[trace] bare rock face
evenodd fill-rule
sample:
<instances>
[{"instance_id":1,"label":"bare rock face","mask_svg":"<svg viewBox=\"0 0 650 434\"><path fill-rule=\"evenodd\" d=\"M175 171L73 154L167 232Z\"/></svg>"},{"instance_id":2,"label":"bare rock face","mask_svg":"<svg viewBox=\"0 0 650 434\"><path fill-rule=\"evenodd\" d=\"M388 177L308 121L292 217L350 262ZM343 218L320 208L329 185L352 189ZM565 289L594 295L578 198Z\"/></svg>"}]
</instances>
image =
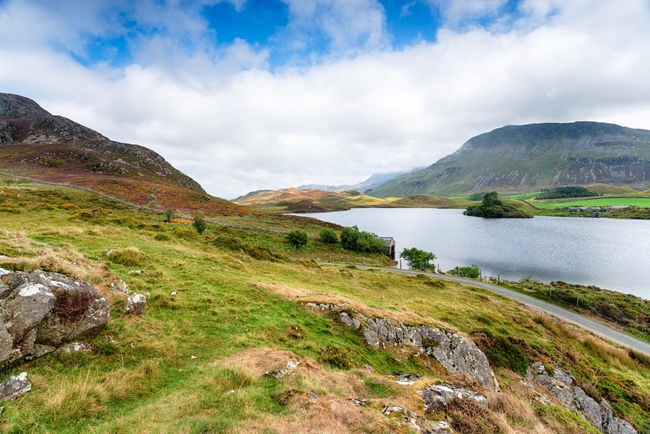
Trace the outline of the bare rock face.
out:
<instances>
[{"instance_id":1,"label":"bare rock face","mask_svg":"<svg viewBox=\"0 0 650 434\"><path fill-rule=\"evenodd\" d=\"M553 374L549 373L541 362L535 362L529 370L528 379L534 381L542 386L557 398L564 406L581 415L590 423L604 434L638 434L633 426L624 420L614 416L610 404L603 399L599 403L585 393L583 389L576 385L573 376L555 367Z\"/></svg>"},{"instance_id":2,"label":"bare rock face","mask_svg":"<svg viewBox=\"0 0 650 434\"><path fill-rule=\"evenodd\" d=\"M13 272L0 269L0 315L0 366L18 361L22 359L27 360L44 355L55 350L63 344L86 337L98 331L106 325L109 319L110 306L107 300L98 293L92 285L66 277L60 274L37 271L31 273Z\"/></svg>"},{"instance_id":3,"label":"bare rock face","mask_svg":"<svg viewBox=\"0 0 650 434\"><path fill-rule=\"evenodd\" d=\"M341 322L345 324L352 329L361 331L368 344L376 347L384 343L399 344L415 346L437 360L450 372L464 372L471 378L492 390L498 390L499 386L485 355L476 345L473 341L451 331L424 325L406 325L390 318L369 318L356 312L342 311L339 306L320 304L311 304L316 308L327 311L336 311Z\"/></svg>"}]
</instances>

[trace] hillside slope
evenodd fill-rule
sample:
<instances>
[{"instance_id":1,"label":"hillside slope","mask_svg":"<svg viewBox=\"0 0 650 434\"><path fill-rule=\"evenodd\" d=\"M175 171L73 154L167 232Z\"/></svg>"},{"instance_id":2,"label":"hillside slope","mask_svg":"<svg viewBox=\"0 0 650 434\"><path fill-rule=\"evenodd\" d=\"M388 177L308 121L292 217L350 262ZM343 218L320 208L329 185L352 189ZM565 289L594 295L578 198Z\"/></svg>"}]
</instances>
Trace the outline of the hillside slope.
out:
<instances>
[{"instance_id":1,"label":"hillside slope","mask_svg":"<svg viewBox=\"0 0 650 434\"><path fill-rule=\"evenodd\" d=\"M585 185L597 183L647 188L650 182L650 131L623 127L611 124L591 122L549 123L503 127L470 139L457 151L422 170L397 177L366 192L375 197L403 196L408 194L421 193L448 196L495 190L504 193L531 191L558 185Z\"/></svg>"},{"instance_id":2,"label":"hillside slope","mask_svg":"<svg viewBox=\"0 0 650 434\"><path fill-rule=\"evenodd\" d=\"M208 195L198 183L169 164L162 156L151 150L141 146L113 141L95 131L61 116L52 115L30 99L17 95L0 93L0 171L50 182L63 183L85 187L140 205L162 210L170 208L189 213L203 212L210 215L240 213L250 213L246 209Z\"/></svg>"}]
</instances>

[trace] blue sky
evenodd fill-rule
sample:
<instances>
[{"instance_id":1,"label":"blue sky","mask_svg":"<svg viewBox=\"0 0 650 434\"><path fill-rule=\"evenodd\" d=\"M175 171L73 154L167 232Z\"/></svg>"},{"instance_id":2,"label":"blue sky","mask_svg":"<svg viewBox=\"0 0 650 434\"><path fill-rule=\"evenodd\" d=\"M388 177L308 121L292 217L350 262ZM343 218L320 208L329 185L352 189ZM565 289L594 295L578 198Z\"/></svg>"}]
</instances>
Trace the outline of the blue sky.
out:
<instances>
[{"instance_id":1,"label":"blue sky","mask_svg":"<svg viewBox=\"0 0 650 434\"><path fill-rule=\"evenodd\" d=\"M375 173L392 172L428 165L456 150L472 136L509 124L587 120L611 122L650 130L650 1L641 0L349 0L0 0L0 90L30 97L52 113L63 115L90 127L115 140L148 146L201 183L210 193L229 199L253 190L313 184L354 184Z\"/></svg>"}]
</instances>

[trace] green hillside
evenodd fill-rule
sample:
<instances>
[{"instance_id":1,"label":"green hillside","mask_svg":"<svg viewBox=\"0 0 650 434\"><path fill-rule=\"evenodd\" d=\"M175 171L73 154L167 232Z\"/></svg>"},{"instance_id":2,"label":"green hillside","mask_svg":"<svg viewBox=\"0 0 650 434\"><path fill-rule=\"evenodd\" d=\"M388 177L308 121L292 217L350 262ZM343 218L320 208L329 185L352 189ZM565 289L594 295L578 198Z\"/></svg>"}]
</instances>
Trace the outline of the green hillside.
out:
<instances>
[{"instance_id":1,"label":"green hillside","mask_svg":"<svg viewBox=\"0 0 650 434\"><path fill-rule=\"evenodd\" d=\"M252 215L209 218L207 230L200 236L187 222L166 223L160 214L130 207L87 192L0 177L0 267L21 270L43 269L64 273L93 283L113 304L108 327L87 341L93 351L51 354L3 371L3 377L26 371L34 387L15 401L1 402L0 432L13 433L238 433L249 432L274 433L314 432L331 433L414 433L413 425L402 414L385 412L387 407L400 407L421 421L445 421L460 433L598 433L592 426L554 400L543 402L540 388L533 389L522 382L527 364L536 361L571 373L587 395L610 401L615 415L633 423L640 433L650 430L650 361L646 356L607 344L597 337L481 289L435 280L346 267L317 265L313 260L335 260L353 263L376 263L381 256L356 255L311 239L305 249L298 252L286 243L284 234L299 227L315 238L326 223L294 217ZM468 336L486 353L500 385L501 392L488 390L468 377L448 372L434 359L408 345L369 346L361 333L344 326L336 316L306 304L310 302L335 304L346 312L361 312L368 317L392 318L408 325L430 324ZM462 404L425 415L418 389L436 383L446 383L473 389L488 396L490 407ZM132 291L145 294L148 301L142 319L124 314L126 294L111 290L111 282L121 278ZM414 386L399 385L387 372L421 374ZM277 376L278 368L287 369L287 359L300 362L287 376Z\"/></svg>"},{"instance_id":2,"label":"green hillside","mask_svg":"<svg viewBox=\"0 0 650 434\"><path fill-rule=\"evenodd\" d=\"M457 151L422 170L399 176L365 192L376 197L404 196L408 194L430 194L442 196L460 196L477 192L498 191L504 194L532 191L559 185L585 185L597 183L647 189L650 184L650 131L627 128L611 124L591 122L576 122L568 124L550 123L503 127L470 139Z\"/></svg>"}]
</instances>

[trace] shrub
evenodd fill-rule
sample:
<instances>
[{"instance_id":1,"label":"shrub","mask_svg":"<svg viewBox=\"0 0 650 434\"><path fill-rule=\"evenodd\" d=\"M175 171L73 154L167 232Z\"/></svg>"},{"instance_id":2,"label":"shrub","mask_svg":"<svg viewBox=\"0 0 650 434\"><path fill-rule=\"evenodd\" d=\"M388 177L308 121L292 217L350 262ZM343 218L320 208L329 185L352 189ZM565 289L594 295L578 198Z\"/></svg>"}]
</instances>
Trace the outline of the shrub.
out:
<instances>
[{"instance_id":1,"label":"shrub","mask_svg":"<svg viewBox=\"0 0 650 434\"><path fill-rule=\"evenodd\" d=\"M170 209L168 209L165 213L165 222L170 223L171 223L174 217L175 217L175 213L174 210Z\"/></svg>"},{"instance_id":2,"label":"shrub","mask_svg":"<svg viewBox=\"0 0 650 434\"><path fill-rule=\"evenodd\" d=\"M206 222L202 216L195 216L193 221L193 225L196 230L198 234L202 234L205 230L206 226Z\"/></svg>"},{"instance_id":3,"label":"shrub","mask_svg":"<svg viewBox=\"0 0 650 434\"><path fill-rule=\"evenodd\" d=\"M329 346L320 351L320 356L321 360L337 368L342 369L349 369L354 366L354 362L352 356L350 352L347 348L343 347L335 347Z\"/></svg>"},{"instance_id":4,"label":"shrub","mask_svg":"<svg viewBox=\"0 0 650 434\"><path fill-rule=\"evenodd\" d=\"M298 230L294 230L287 235L287 242L297 249L299 249L306 245L308 241L308 237L305 231Z\"/></svg>"},{"instance_id":5,"label":"shrub","mask_svg":"<svg viewBox=\"0 0 650 434\"><path fill-rule=\"evenodd\" d=\"M379 253L383 251L384 247L384 241L377 239L376 235L370 232L360 231L356 225L351 227L345 227L342 231L340 236L341 244L345 249L357 252L364 252Z\"/></svg>"},{"instance_id":6,"label":"shrub","mask_svg":"<svg viewBox=\"0 0 650 434\"><path fill-rule=\"evenodd\" d=\"M136 247L127 247L113 250L108 256L111 261L120 264L128 266L132 266L139 265L143 258L144 258L144 254Z\"/></svg>"},{"instance_id":7,"label":"shrub","mask_svg":"<svg viewBox=\"0 0 650 434\"><path fill-rule=\"evenodd\" d=\"M453 269L447 272L452 275L456 275L460 277L477 278L480 276L481 272L480 268L474 264L472 266L466 267L458 267L458 266Z\"/></svg>"},{"instance_id":8,"label":"shrub","mask_svg":"<svg viewBox=\"0 0 650 434\"><path fill-rule=\"evenodd\" d=\"M330 228L325 228L320 231L320 238L319 238L321 242L330 244L334 244L338 243L338 236L334 230Z\"/></svg>"}]
</instances>

